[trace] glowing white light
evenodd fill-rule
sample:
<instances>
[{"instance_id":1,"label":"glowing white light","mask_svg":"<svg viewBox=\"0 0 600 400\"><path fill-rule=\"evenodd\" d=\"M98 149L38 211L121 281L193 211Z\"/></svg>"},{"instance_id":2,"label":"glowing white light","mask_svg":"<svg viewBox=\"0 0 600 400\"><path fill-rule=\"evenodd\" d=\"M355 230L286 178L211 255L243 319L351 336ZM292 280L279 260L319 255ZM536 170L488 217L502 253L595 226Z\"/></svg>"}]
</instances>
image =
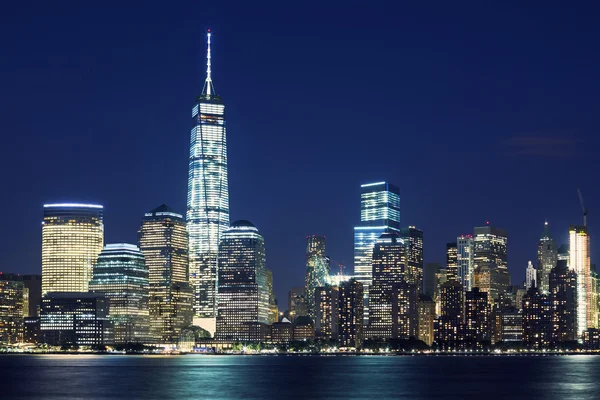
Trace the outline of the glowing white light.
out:
<instances>
[{"instance_id":1,"label":"glowing white light","mask_svg":"<svg viewBox=\"0 0 600 400\"><path fill-rule=\"evenodd\" d=\"M104 207L101 205L92 204L74 203L58 203L54 204L44 204L44 208L57 207L71 207L90 208L96 208L101 209Z\"/></svg>"},{"instance_id":2,"label":"glowing white light","mask_svg":"<svg viewBox=\"0 0 600 400\"><path fill-rule=\"evenodd\" d=\"M362 188L367 187L379 185L385 184L387 182L383 181L381 182L372 183L366 184L362 184L361 186Z\"/></svg>"}]
</instances>

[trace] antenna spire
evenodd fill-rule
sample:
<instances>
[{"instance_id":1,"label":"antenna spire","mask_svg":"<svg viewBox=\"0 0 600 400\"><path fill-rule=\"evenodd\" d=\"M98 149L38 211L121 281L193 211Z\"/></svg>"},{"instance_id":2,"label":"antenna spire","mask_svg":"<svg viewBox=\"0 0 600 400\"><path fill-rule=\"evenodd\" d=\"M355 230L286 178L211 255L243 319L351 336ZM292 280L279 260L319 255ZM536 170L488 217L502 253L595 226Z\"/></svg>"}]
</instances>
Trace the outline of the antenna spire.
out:
<instances>
[{"instance_id":1,"label":"antenna spire","mask_svg":"<svg viewBox=\"0 0 600 400\"><path fill-rule=\"evenodd\" d=\"M211 33L209 28L207 34L207 63L206 78L202 94L209 97L213 94L214 90L212 82L211 73Z\"/></svg>"}]
</instances>

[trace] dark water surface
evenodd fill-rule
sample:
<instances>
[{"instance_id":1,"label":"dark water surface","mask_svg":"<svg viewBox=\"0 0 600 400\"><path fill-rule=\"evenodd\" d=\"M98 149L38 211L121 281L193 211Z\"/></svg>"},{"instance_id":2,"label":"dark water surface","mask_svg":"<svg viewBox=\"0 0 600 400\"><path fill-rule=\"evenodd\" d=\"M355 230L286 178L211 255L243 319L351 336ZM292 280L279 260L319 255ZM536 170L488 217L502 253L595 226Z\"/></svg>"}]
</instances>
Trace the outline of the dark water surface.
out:
<instances>
[{"instance_id":1,"label":"dark water surface","mask_svg":"<svg viewBox=\"0 0 600 400\"><path fill-rule=\"evenodd\" d=\"M600 356L541 356L537 357L497 356L418 356L412 357L350 356L139 356L62 355L1 355L0 360L0 399L356 399L558 399L600 399Z\"/></svg>"}]
</instances>

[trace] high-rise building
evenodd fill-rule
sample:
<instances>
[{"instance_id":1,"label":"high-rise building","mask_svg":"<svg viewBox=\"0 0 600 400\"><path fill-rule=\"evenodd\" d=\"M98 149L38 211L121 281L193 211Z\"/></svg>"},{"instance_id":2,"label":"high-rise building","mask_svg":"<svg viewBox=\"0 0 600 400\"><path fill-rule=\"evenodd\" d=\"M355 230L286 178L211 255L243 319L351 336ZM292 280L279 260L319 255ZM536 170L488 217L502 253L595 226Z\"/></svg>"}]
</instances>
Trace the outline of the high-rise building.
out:
<instances>
[{"instance_id":1,"label":"high-rise building","mask_svg":"<svg viewBox=\"0 0 600 400\"><path fill-rule=\"evenodd\" d=\"M473 286L474 263L473 258L473 237L470 235L462 235L457 238L457 257L458 271L457 273L459 282L461 283L466 291L471 290Z\"/></svg>"},{"instance_id":2,"label":"high-rise building","mask_svg":"<svg viewBox=\"0 0 600 400\"><path fill-rule=\"evenodd\" d=\"M27 301L28 299L28 290L24 285L19 276L15 274L6 274L0 273L0 343L6 343L11 344L23 341L23 323L28 307Z\"/></svg>"},{"instance_id":3,"label":"high-rise building","mask_svg":"<svg viewBox=\"0 0 600 400\"><path fill-rule=\"evenodd\" d=\"M464 309L464 341L474 343L491 340L491 323L492 325L490 310L487 293L481 292L479 288L473 288L472 290L465 292Z\"/></svg>"},{"instance_id":4,"label":"high-rise building","mask_svg":"<svg viewBox=\"0 0 600 400\"><path fill-rule=\"evenodd\" d=\"M354 274L356 278L362 285L365 298L365 322L368 317L368 295L372 277L372 257L374 245L381 234L390 231L399 232L400 226L400 200L399 189L395 186L386 182L376 182L361 185L361 224L354 228Z\"/></svg>"},{"instance_id":5,"label":"high-rise building","mask_svg":"<svg viewBox=\"0 0 600 400\"><path fill-rule=\"evenodd\" d=\"M527 290L532 287L539 287L537 283L538 282L537 277L537 271L535 267L533 265L531 261L529 261L526 270L526 280L525 285Z\"/></svg>"},{"instance_id":6,"label":"high-rise building","mask_svg":"<svg viewBox=\"0 0 600 400\"><path fill-rule=\"evenodd\" d=\"M149 317L148 300L149 292L148 269L143 255L136 245L121 243L119 244L107 244L100 254L93 270L93 278L89 285L90 292L96 292L104 295L108 302L109 310L108 317L113 323L115 343L126 343L131 342L146 343L150 340L149 333Z\"/></svg>"},{"instance_id":7,"label":"high-rise building","mask_svg":"<svg viewBox=\"0 0 600 400\"><path fill-rule=\"evenodd\" d=\"M315 318L314 322L315 330L315 336L320 338L337 340L338 336L339 316L339 291L338 287L333 286L317 287L315 293Z\"/></svg>"},{"instance_id":8,"label":"high-rise building","mask_svg":"<svg viewBox=\"0 0 600 400\"><path fill-rule=\"evenodd\" d=\"M547 295L543 294L536 288L532 286L527 292L523 299L522 324L523 322L523 341L528 347L537 349L548 347L552 340L552 303Z\"/></svg>"},{"instance_id":9,"label":"high-rise building","mask_svg":"<svg viewBox=\"0 0 600 400\"><path fill-rule=\"evenodd\" d=\"M260 329L260 325L268 325L269 307L269 296L266 279L266 257L264 239L255 226L248 221L242 220L233 223L230 228L223 233L219 246L218 263L218 305L216 339L226 341L252 341L251 331Z\"/></svg>"},{"instance_id":10,"label":"high-rise building","mask_svg":"<svg viewBox=\"0 0 600 400\"><path fill-rule=\"evenodd\" d=\"M269 312L268 323L272 324L278 321L279 317L279 311L277 303L275 296L273 285L273 272L269 269L265 269L266 277L266 283L268 292L269 304Z\"/></svg>"},{"instance_id":11,"label":"high-rise building","mask_svg":"<svg viewBox=\"0 0 600 400\"><path fill-rule=\"evenodd\" d=\"M577 275L577 336L580 337L587 328L595 328L593 321L594 319L592 315L594 307L592 306L593 299L590 258L590 242L586 227L576 226L571 226L569 230L569 268L573 269Z\"/></svg>"},{"instance_id":12,"label":"high-rise building","mask_svg":"<svg viewBox=\"0 0 600 400\"><path fill-rule=\"evenodd\" d=\"M289 291L288 296L288 316L290 321L293 321L296 317L301 316L308 316L307 306L306 291L306 287L294 287Z\"/></svg>"},{"instance_id":13,"label":"high-rise building","mask_svg":"<svg viewBox=\"0 0 600 400\"><path fill-rule=\"evenodd\" d=\"M521 342L523 334L522 319L522 314L520 310L515 307L509 307L501 310L501 316L502 320L501 327L501 342Z\"/></svg>"},{"instance_id":14,"label":"high-rise building","mask_svg":"<svg viewBox=\"0 0 600 400\"><path fill-rule=\"evenodd\" d=\"M552 341L556 343L563 342L573 341L577 339L576 325L577 311L577 276L574 270L568 268L566 260L559 260L557 264L551 271L549 275L549 294L552 305Z\"/></svg>"},{"instance_id":15,"label":"high-rise building","mask_svg":"<svg viewBox=\"0 0 600 400\"><path fill-rule=\"evenodd\" d=\"M225 108L220 96L215 95L211 73L211 35L210 30L207 35L208 44L207 57L207 72L204 87L192 110L193 126L191 132L188 183L187 210L187 227L189 234L190 282L194 291L194 299L195 323L205 329L214 330L216 311L216 295L217 257L220 238L229 225L229 207Z\"/></svg>"},{"instance_id":16,"label":"high-rise building","mask_svg":"<svg viewBox=\"0 0 600 400\"><path fill-rule=\"evenodd\" d=\"M570 256L569 253L569 245L567 244L563 244L558 247L557 252L557 262L563 260L567 262L567 266L569 267Z\"/></svg>"},{"instance_id":17,"label":"high-rise building","mask_svg":"<svg viewBox=\"0 0 600 400\"><path fill-rule=\"evenodd\" d=\"M315 291L317 287L321 287L327 285L330 269L330 263L329 259L325 254L325 237L313 235L307 238L306 263L306 272L305 279L307 306L308 315L314 320L315 316Z\"/></svg>"},{"instance_id":18,"label":"high-rise building","mask_svg":"<svg viewBox=\"0 0 600 400\"><path fill-rule=\"evenodd\" d=\"M192 290L189 284L188 263L188 235L186 229L186 224L182 216L165 205L161 205L144 215L139 233L139 247L144 256L149 278L149 298L148 302L150 325L150 334L154 342L171 344L176 343L182 330L192 324ZM207 329L213 335L215 327L211 330Z\"/></svg>"},{"instance_id":19,"label":"high-rise building","mask_svg":"<svg viewBox=\"0 0 600 400\"><path fill-rule=\"evenodd\" d=\"M549 232L548 222L545 222L544 226L544 230L539 240L537 256L538 256L537 273L537 280L538 286L543 293L549 293L549 276L551 271L557 264L558 255L556 246Z\"/></svg>"},{"instance_id":20,"label":"high-rise building","mask_svg":"<svg viewBox=\"0 0 600 400\"><path fill-rule=\"evenodd\" d=\"M424 263L423 286L423 294L424 294L433 298L436 292L436 274L442 267L440 263Z\"/></svg>"},{"instance_id":21,"label":"high-rise building","mask_svg":"<svg viewBox=\"0 0 600 400\"><path fill-rule=\"evenodd\" d=\"M28 298L28 308L26 316L31 317L35 317L39 316L41 306L42 290L42 275L22 275L22 280L24 285L28 290L29 297Z\"/></svg>"},{"instance_id":22,"label":"high-rise building","mask_svg":"<svg viewBox=\"0 0 600 400\"><path fill-rule=\"evenodd\" d=\"M405 278L408 283L414 285L421 294L423 290L423 231L413 226L408 226L410 227L400 229L400 237L404 242L406 249L406 256L407 274Z\"/></svg>"},{"instance_id":23,"label":"high-rise building","mask_svg":"<svg viewBox=\"0 0 600 400\"><path fill-rule=\"evenodd\" d=\"M352 347L356 348L361 346L363 338L363 318L364 314L363 305L364 294L362 285L357 279L353 278L348 281L343 282L339 288L339 327L338 331L340 346L345 347Z\"/></svg>"},{"instance_id":24,"label":"high-rise building","mask_svg":"<svg viewBox=\"0 0 600 400\"><path fill-rule=\"evenodd\" d=\"M415 339L418 335L418 300L419 292L414 285L403 280L397 284L393 285L392 292L392 315L393 319L392 334L392 338L405 339Z\"/></svg>"},{"instance_id":25,"label":"high-rise building","mask_svg":"<svg viewBox=\"0 0 600 400\"><path fill-rule=\"evenodd\" d=\"M431 347L434 339L434 323L436 316L435 303L430 296L423 294L419 296L418 307L418 339L421 340Z\"/></svg>"},{"instance_id":26,"label":"high-rise building","mask_svg":"<svg viewBox=\"0 0 600 400\"><path fill-rule=\"evenodd\" d=\"M505 231L501 229L486 225L486 226L474 228L474 253L473 260L475 269L474 274L474 286L480 288L482 292L487 292L493 302L497 300L499 296L510 284L510 279L507 264L507 236Z\"/></svg>"},{"instance_id":27,"label":"high-rise building","mask_svg":"<svg viewBox=\"0 0 600 400\"><path fill-rule=\"evenodd\" d=\"M102 205L89 204L59 203L59 204L44 204L44 217L42 227L42 293L55 292L87 292L92 275L92 269L104 244L103 209Z\"/></svg>"},{"instance_id":28,"label":"high-rise building","mask_svg":"<svg viewBox=\"0 0 600 400\"><path fill-rule=\"evenodd\" d=\"M438 344L445 347L454 347L462 341L463 302L463 288L461 284L454 280L450 280L441 285L440 292L440 317L436 319L434 327L434 341Z\"/></svg>"},{"instance_id":29,"label":"high-rise building","mask_svg":"<svg viewBox=\"0 0 600 400\"><path fill-rule=\"evenodd\" d=\"M109 308L108 301L103 295L95 293L73 292L48 292L42 300L40 329L43 343L54 345L88 345L102 345L113 344L113 336L112 323L108 317Z\"/></svg>"},{"instance_id":30,"label":"high-rise building","mask_svg":"<svg viewBox=\"0 0 600 400\"><path fill-rule=\"evenodd\" d=\"M458 272L457 249L457 242L446 243L446 262L447 280L456 280L463 284L459 279Z\"/></svg>"},{"instance_id":31,"label":"high-rise building","mask_svg":"<svg viewBox=\"0 0 600 400\"><path fill-rule=\"evenodd\" d=\"M400 284L406 282L405 278L407 274L406 255L406 249L403 242L399 238L397 233L392 231L388 233L383 233L377 241L374 247L372 259L373 264L372 271L372 279L369 294L369 313L368 336L386 339L395 337L393 332L394 324L393 304L395 299L393 295L394 288Z\"/></svg>"}]
</instances>

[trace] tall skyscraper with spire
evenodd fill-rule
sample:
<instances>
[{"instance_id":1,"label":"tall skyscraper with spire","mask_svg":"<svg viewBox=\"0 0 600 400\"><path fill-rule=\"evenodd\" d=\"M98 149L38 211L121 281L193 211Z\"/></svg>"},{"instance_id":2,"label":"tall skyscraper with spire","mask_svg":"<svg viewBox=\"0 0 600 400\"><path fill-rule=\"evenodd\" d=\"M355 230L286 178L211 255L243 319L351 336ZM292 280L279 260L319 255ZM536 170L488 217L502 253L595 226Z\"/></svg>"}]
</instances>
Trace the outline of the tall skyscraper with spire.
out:
<instances>
[{"instance_id":1,"label":"tall skyscraper with spire","mask_svg":"<svg viewBox=\"0 0 600 400\"><path fill-rule=\"evenodd\" d=\"M194 291L194 304L195 324L214 332L216 313L216 273L219 238L229 226L229 209L226 134L224 105L220 97L215 94L211 74L211 34L210 29L207 34L207 65L206 78L203 90L192 110L193 127L191 131L187 203L187 226L189 238L190 281Z\"/></svg>"}]
</instances>

